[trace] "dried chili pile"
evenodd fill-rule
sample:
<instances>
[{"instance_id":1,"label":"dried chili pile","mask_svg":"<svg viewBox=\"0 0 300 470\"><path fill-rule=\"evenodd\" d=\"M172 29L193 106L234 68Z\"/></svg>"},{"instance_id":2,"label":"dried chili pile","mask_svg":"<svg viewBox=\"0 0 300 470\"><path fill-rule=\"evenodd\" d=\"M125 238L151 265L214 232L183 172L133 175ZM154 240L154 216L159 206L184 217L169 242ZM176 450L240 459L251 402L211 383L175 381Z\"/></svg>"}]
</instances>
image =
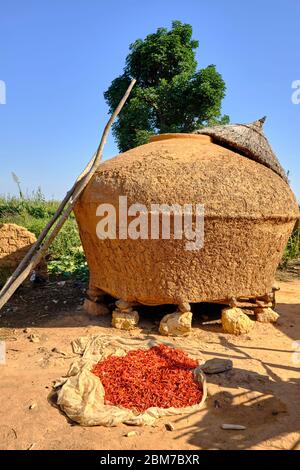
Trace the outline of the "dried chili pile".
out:
<instances>
[{"instance_id":1,"label":"dried chili pile","mask_svg":"<svg viewBox=\"0 0 300 470\"><path fill-rule=\"evenodd\" d=\"M178 408L194 405L200 402L203 394L201 385L194 379L193 370L197 366L197 362L189 357L182 351L164 345L160 345L147 349L141 349L128 352L126 356L122 357L111 356L95 365L92 372L99 377L104 387L106 404L116 405L142 412L151 407L159 407L163 408L174 407Z\"/></svg>"}]
</instances>

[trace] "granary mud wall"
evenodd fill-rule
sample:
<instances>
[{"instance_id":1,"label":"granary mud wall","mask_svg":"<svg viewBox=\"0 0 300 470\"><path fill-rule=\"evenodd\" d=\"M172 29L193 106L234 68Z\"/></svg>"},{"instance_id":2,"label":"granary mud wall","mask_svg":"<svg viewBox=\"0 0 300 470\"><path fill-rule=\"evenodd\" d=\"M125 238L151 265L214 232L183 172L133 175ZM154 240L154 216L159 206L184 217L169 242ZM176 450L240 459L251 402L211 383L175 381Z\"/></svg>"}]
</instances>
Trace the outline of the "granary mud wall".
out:
<instances>
[{"instance_id":1,"label":"granary mud wall","mask_svg":"<svg viewBox=\"0 0 300 470\"><path fill-rule=\"evenodd\" d=\"M5 224L0 224L0 285L5 283L6 279L15 269L26 254L29 249L36 240L35 235L23 227L10 223Z\"/></svg>"},{"instance_id":2,"label":"granary mud wall","mask_svg":"<svg viewBox=\"0 0 300 470\"><path fill-rule=\"evenodd\" d=\"M180 139L169 138L163 141L150 143L131 150L102 164L80 199L75 209L81 237L91 273L90 284L120 298L150 304L211 301L217 301L234 297L253 297L263 295L271 290L276 269L291 231L299 214L298 207L294 195L282 178L269 169L232 151L215 144L206 136L185 136L181 134ZM151 203L164 204L205 204L204 247L198 251L186 251L185 246L186 240L98 240L96 233L96 226L99 219L96 215L97 206L102 203L112 203L118 210L118 198L121 194L128 196L128 204L141 203L149 207Z\"/></svg>"}]
</instances>

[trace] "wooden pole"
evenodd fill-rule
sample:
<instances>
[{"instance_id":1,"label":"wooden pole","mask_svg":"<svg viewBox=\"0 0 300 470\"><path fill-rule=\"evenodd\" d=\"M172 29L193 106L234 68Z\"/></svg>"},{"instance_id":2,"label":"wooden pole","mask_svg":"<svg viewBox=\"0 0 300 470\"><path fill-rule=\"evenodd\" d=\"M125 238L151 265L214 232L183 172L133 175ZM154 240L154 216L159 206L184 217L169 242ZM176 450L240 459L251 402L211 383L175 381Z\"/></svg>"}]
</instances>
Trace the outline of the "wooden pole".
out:
<instances>
[{"instance_id":1,"label":"wooden pole","mask_svg":"<svg viewBox=\"0 0 300 470\"><path fill-rule=\"evenodd\" d=\"M68 192L50 221L47 224L35 243L21 262L15 271L4 286L0 292L0 310L7 302L16 290L40 261L57 235L72 211L79 197L93 176L97 169L102 158L104 148L110 128L116 118L122 109L127 100L137 80L133 79L123 97L107 123L102 134L101 140L95 155L85 169ZM57 222L53 230L47 239L46 238L53 225ZM64 208L69 202L69 206L64 211Z\"/></svg>"},{"instance_id":2,"label":"wooden pole","mask_svg":"<svg viewBox=\"0 0 300 470\"><path fill-rule=\"evenodd\" d=\"M57 220L74 193L75 189L78 185L78 183L90 170L95 161L96 153L93 157L79 177L77 179L71 189L69 190L61 203L55 213L46 225L40 234L37 240L28 251L16 269L8 280L2 288L0 292L0 299L1 296L19 275L31 259L33 255L37 249L42 243L52 227Z\"/></svg>"}]
</instances>

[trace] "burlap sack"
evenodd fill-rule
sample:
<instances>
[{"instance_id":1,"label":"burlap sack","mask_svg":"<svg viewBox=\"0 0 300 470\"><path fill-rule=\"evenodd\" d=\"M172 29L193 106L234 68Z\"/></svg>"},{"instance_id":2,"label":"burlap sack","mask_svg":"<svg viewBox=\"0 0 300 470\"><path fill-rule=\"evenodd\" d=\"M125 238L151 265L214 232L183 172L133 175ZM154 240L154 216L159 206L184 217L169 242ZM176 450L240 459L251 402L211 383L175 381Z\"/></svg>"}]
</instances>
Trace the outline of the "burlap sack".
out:
<instances>
[{"instance_id":1,"label":"burlap sack","mask_svg":"<svg viewBox=\"0 0 300 470\"><path fill-rule=\"evenodd\" d=\"M158 417L191 413L201 409L207 396L206 380L199 367L194 371L196 379L202 383L203 389L203 396L199 404L184 408L169 408L165 409L156 407L149 408L146 412L138 413L131 410L104 404L104 389L100 379L91 372L92 366L110 355L123 356L129 351L134 349L149 348L161 343L174 347L172 344L162 341L130 339L107 335L94 335L79 338L72 342L73 352L82 356L71 365L66 376L58 380L55 385L57 392L57 403L70 419L84 426L100 425L105 426L115 426L121 423L136 425L152 425ZM200 361L201 355L197 349L193 347L182 348L192 357Z\"/></svg>"}]
</instances>

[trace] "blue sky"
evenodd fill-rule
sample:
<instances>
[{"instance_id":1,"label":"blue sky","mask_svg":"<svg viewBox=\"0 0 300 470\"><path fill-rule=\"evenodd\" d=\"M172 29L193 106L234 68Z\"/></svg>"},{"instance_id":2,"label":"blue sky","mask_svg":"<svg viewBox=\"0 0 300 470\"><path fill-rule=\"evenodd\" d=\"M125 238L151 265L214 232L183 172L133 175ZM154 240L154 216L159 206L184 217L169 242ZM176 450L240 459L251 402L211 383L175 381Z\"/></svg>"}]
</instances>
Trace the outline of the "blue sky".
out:
<instances>
[{"instance_id":1,"label":"blue sky","mask_svg":"<svg viewBox=\"0 0 300 470\"><path fill-rule=\"evenodd\" d=\"M192 24L194 38L200 40L197 55L199 68L214 63L227 84L227 96L223 103L223 112L230 115L231 122L250 122L264 115L268 116L265 131L282 164L290 173L291 185L300 200L300 131L300 105L292 104L292 82L300 78L299 55L299 34L300 2L296 0L253 0L247 3L234 0L150 0L114 0L0 0L0 79L6 83L6 105L0 105L0 194L17 192L11 177L12 170L20 177L23 189L33 190L40 186L47 197L62 197L95 151L108 116L103 94L113 79L122 72L129 44L138 38L143 38L160 27L169 27L174 19ZM105 150L105 158L118 154L117 148L111 135Z\"/></svg>"}]
</instances>

